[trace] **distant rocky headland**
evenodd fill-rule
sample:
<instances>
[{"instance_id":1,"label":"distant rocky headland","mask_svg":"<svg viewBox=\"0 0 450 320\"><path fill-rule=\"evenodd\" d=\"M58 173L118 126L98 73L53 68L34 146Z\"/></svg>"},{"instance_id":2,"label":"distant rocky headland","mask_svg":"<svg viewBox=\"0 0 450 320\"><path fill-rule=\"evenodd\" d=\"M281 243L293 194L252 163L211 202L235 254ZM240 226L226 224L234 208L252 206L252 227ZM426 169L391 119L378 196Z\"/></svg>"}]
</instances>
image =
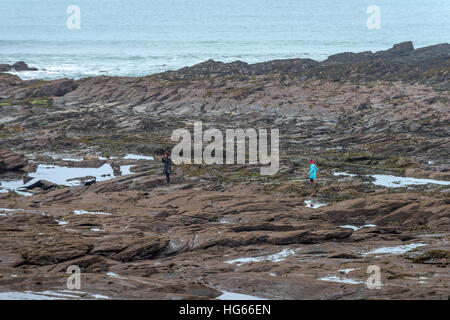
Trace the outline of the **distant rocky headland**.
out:
<instances>
[{"instance_id":1,"label":"distant rocky headland","mask_svg":"<svg viewBox=\"0 0 450 320\"><path fill-rule=\"evenodd\" d=\"M141 83L158 79L175 80L198 80L202 78L235 77L251 77L276 74L286 77L292 77L302 80L327 80L336 82L351 81L401 81L410 83L431 84L437 89L446 90L450 88L449 74L450 64L450 44L446 43L415 49L411 41L395 44L391 49L375 52L367 51L358 53L346 52L329 56L326 60L320 62L310 59L286 59L250 64L240 61L226 63L210 60L174 71L169 71L145 77L135 77L134 81ZM77 87L81 93L84 86L97 86L108 81L108 87L116 86L119 91L127 89L123 82L131 84L134 78L127 77L112 77L100 76L86 79L76 80L64 79L38 82L34 80L23 81L17 76L2 75L0 79L0 94L4 96L34 97L45 96L63 96L71 92L76 93ZM23 61L10 65L0 64L0 72L15 69L16 71L37 70L36 68L29 68ZM140 99L146 99L142 96L136 92Z\"/></svg>"}]
</instances>

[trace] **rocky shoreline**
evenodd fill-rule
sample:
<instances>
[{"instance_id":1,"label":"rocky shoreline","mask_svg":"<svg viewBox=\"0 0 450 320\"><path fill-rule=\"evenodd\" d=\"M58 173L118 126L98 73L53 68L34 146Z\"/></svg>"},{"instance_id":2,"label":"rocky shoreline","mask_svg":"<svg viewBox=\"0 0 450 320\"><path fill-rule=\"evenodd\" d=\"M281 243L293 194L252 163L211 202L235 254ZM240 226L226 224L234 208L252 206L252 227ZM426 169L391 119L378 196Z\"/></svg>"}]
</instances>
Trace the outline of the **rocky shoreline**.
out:
<instances>
[{"instance_id":1,"label":"rocky shoreline","mask_svg":"<svg viewBox=\"0 0 450 320\"><path fill-rule=\"evenodd\" d=\"M15 71L38 71L38 69L34 67L29 67L24 61L20 61L11 65L7 64L0 64L0 72L6 72L14 70Z\"/></svg>"},{"instance_id":2,"label":"rocky shoreline","mask_svg":"<svg viewBox=\"0 0 450 320\"><path fill-rule=\"evenodd\" d=\"M207 61L194 66L143 77L97 77L81 79L33 80L24 81L15 75L0 72L0 238L3 244L0 250L0 293L24 293L71 299L111 298L116 299L219 299L224 291L271 299L445 299L449 298L450 226L450 44L443 44L417 49L408 41L384 51L336 54L321 62L308 59L278 60L255 64ZM174 147L170 135L174 129L185 128L191 131L193 121L202 121L205 128L278 128L280 132L280 171L274 176L260 176L258 165L176 165L172 185L166 186L159 157L163 151ZM82 292L71 296L66 291L67 268L77 264L82 270ZM379 290L366 288L367 268L370 264L380 266L382 286ZM306 176L309 158L315 158L320 169L318 184L312 188ZM324 204L314 209L309 203Z\"/></svg>"}]
</instances>

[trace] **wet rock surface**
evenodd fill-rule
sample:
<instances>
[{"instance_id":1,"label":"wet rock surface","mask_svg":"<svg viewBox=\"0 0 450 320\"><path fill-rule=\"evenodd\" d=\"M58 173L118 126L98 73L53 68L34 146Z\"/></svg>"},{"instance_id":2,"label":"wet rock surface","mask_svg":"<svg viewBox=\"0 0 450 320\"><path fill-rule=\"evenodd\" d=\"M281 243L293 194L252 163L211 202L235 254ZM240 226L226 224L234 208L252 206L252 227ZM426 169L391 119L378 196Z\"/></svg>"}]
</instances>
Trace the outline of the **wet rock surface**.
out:
<instances>
[{"instance_id":1,"label":"wet rock surface","mask_svg":"<svg viewBox=\"0 0 450 320\"><path fill-rule=\"evenodd\" d=\"M52 189L57 187L57 184L55 184L45 180L40 180L36 182L26 186L25 188L28 189L33 189L38 188L44 190Z\"/></svg>"},{"instance_id":2,"label":"wet rock surface","mask_svg":"<svg viewBox=\"0 0 450 320\"><path fill-rule=\"evenodd\" d=\"M29 67L24 61L21 61L14 63L12 66L13 69L17 71L37 71L38 69L33 67Z\"/></svg>"},{"instance_id":3,"label":"wet rock surface","mask_svg":"<svg viewBox=\"0 0 450 320\"><path fill-rule=\"evenodd\" d=\"M8 64L0 64L0 72L6 72L11 70L13 68Z\"/></svg>"},{"instance_id":4,"label":"wet rock surface","mask_svg":"<svg viewBox=\"0 0 450 320\"><path fill-rule=\"evenodd\" d=\"M37 71L38 69L34 67L30 67L23 61L19 61L11 65L7 64L0 64L0 72L7 72L12 70L19 71Z\"/></svg>"},{"instance_id":5,"label":"wet rock surface","mask_svg":"<svg viewBox=\"0 0 450 320\"><path fill-rule=\"evenodd\" d=\"M0 173L2 172L22 169L28 165L28 161L25 156L21 153L17 153L10 150L5 149L1 149L3 150L0 150Z\"/></svg>"},{"instance_id":6,"label":"wet rock surface","mask_svg":"<svg viewBox=\"0 0 450 320\"><path fill-rule=\"evenodd\" d=\"M253 65L237 62L228 64L211 61L195 66L142 78L98 77L79 80L26 81L9 74L0 74L0 163L9 168L0 175L0 292L47 292L49 296L72 299L214 299L225 291L272 299L449 299L449 283L450 165L448 69L449 51L447 44L415 49L411 43L402 43L382 52L348 53L338 54L321 63L306 59L282 60ZM280 132L280 170L275 176L260 176L260 165L175 165L171 185L165 184L160 155L175 144L170 139L173 129L184 128L192 131L192 122L202 120L205 128L278 128ZM78 265L82 272L81 293L66 293L67 267ZM370 265L380 266L382 289L367 289ZM315 158L320 170L316 186L310 184L307 175L309 158ZM20 185L37 183L28 196L2 187ZM30 180L52 170L61 175L71 172L70 179L62 182L50 174L47 179ZM415 184L385 179L395 176L429 180ZM129 153L155 157L129 157Z\"/></svg>"}]
</instances>

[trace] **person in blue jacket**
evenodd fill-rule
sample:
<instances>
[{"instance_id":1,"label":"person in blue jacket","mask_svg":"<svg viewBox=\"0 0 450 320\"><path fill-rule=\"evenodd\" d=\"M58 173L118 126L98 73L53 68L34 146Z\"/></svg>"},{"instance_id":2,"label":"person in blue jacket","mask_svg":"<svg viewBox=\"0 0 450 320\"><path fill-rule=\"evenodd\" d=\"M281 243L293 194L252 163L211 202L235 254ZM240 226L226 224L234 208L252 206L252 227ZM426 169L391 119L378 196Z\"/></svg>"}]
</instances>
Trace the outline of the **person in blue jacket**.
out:
<instances>
[{"instance_id":1,"label":"person in blue jacket","mask_svg":"<svg viewBox=\"0 0 450 320\"><path fill-rule=\"evenodd\" d=\"M315 162L312 158L309 163L311 164L309 174L311 183L315 183L316 178L317 176L318 168L315 164Z\"/></svg>"}]
</instances>

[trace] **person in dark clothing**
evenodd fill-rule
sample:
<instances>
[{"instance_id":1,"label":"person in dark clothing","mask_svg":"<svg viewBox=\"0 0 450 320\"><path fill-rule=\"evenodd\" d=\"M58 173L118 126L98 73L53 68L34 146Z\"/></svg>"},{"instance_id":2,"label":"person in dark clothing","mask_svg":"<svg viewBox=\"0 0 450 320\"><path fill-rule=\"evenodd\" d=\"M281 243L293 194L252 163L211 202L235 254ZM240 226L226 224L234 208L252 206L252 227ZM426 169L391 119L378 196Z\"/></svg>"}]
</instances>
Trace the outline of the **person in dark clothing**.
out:
<instances>
[{"instance_id":1,"label":"person in dark clothing","mask_svg":"<svg viewBox=\"0 0 450 320\"><path fill-rule=\"evenodd\" d=\"M170 156L168 152L165 152L163 156L162 161L164 164L164 168L163 172L165 173L167 181L167 184L170 184L170 174L172 173L172 169L171 168L172 162L170 158Z\"/></svg>"}]
</instances>

